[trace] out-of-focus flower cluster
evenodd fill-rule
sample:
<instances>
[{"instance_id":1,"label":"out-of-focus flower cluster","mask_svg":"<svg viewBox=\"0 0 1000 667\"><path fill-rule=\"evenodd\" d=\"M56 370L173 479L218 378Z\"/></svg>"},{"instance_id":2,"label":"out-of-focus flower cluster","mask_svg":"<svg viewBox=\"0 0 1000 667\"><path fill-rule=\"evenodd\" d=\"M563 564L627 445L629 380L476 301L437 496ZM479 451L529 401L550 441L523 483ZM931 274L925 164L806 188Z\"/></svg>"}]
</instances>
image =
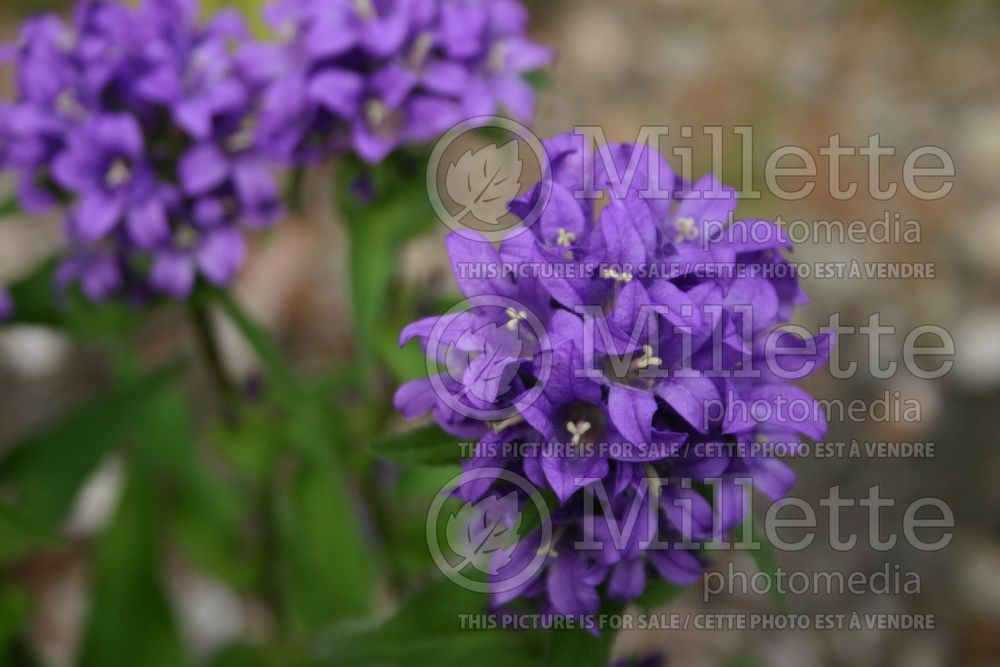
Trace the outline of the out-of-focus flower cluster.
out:
<instances>
[{"instance_id":1,"label":"out-of-focus flower cluster","mask_svg":"<svg viewBox=\"0 0 1000 667\"><path fill-rule=\"evenodd\" d=\"M470 118L503 112L527 123L532 118L535 94L523 75L549 64L551 52L524 37L528 14L517 0L282 0L268 9L268 18L283 42L277 45L261 44L243 52L240 65L267 89L259 128L261 137L292 162L313 162L332 153L354 152L368 162L377 163L399 146L430 140L457 123Z\"/></svg>"},{"instance_id":2,"label":"out-of-focus flower cluster","mask_svg":"<svg viewBox=\"0 0 1000 667\"><path fill-rule=\"evenodd\" d=\"M117 1L92 0L79 3L69 24L50 14L29 20L5 55L13 61L18 96L13 103L0 105L0 166L19 175L19 201L25 212L40 213L55 205L67 206L66 237L68 248L59 276L61 284L78 283L87 296L96 300L123 293L140 298L156 292L182 298L190 292L199 276L214 284L227 284L243 263L246 250L243 228L267 226L280 215L279 193L268 162L257 141L254 126L258 94L251 81L236 68L235 54L250 38L240 15L225 11L204 25L198 24L196 0L146 0L136 7Z\"/></svg>"},{"instance_id":3,"label":"out-of-focus flower cluster","mask_svg":"<svg viewBox=\"0 0 1000 667\"><path fill-rule=\"evenodd\" d=\"M442 373L400 387L395 405L408 419L431 413L447 432L479 444L457 492L468 502L518 493L518 512L531 503L523 490L496 475L502 469L522 476L554 500L551 538L544 544L540 527L523 536L512 550L497 550L491 571L496 605L521 597L538 600L543 609L568 616L596 612L603 598L628 602L642 595L651 575L685 585L698 579L704 566L697 550L675 546L718 537L743 521L749 484L774 500L784 495L795 481L787 464L753 447L762 441L792 443L824 437L826 421L815 400L790 383L824 362L831 340L778 329L805 298L782 250L790 245L781 228L765 220L731 220L737 197L711 175L692 184L675 175L661 155L644 146L608 145L602 161L575 135L563 135L545 143L552 178L509 205L524 220L536 204L545 206L535 225L516 228L495 246L473 232L450 235L448 247L457 281L472 307L459 313L417 321L403 330L401 343L417 337ZM541 552L546 559L535 575L513 586L507 584ZM586 492L594 492L604 511L589 512ZM603 193L602 200L579 195L590 191Z\"/></svg>"},{"instance_id":4,"label":"out-of-focus flower cluster","mask_svg":"<svg viewBox=\"0 0 1000 667\"><path fill-rule=\"evenodd\" d=\"M0 323L10 318L13 313L13 303L10 295L4 286L0 285Z\"/></svg>"}]
</instances>

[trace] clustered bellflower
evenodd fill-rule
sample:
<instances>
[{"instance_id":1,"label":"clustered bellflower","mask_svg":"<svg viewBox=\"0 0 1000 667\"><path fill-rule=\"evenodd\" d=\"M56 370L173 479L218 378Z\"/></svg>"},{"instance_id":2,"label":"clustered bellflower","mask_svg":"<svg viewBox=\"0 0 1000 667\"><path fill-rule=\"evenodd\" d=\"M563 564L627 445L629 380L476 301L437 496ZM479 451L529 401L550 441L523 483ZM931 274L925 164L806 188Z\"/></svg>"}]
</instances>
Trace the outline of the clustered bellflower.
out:
<instances>
[{"instance_id":1,"label":"clustered bellflower","mask_svg":"<svg viewBox=\"0 0 1000 667\"><path fill-rule=\"evenodd\" d=\"M8 49L15 71L17 99L0 107L0 166L19 175L19 202L25 211L36 214L58 204L67 208L66 235L68 249L58 277L62 284L78 284L87 296L97 301L123 292L142 297L154 292L182 298L190 292L199 276L216 285L229 283L243 263L246 252L245 229L269 225L280 215L279 193L268 160L257 141L254 124L259 93L252 80L237 68L236 53L248 45L249 35L240 15L231 11L221 12L205 25L197 23L197 0L146 0L137 6L110 0L86 0L78 4L69 24L51 14L28 20L16 44Z\"/></svg>"},{"instance_id":2,"label":"clustered bellflower","mask_svg":"<svg viewBox=\"0 0 1000 667\"><path fill-rule=\"evenodd\" d=\"M831 343L829 336L802 336L779 327L806 298L783 251L791 245L780 227L766 220L732 220L736 196L711 175L692 183L674 174L666 160L649 146L606 145L607 160L599 159L579 135L561 135L544 143L551 166L550 188L540 184L508 206L523 219L537 202L544 204L540 218L528 228L517 227L495 246L473 231L451 233L446 243L458 285L473 306L458 313L416 321L402 331L401 344L417 337L442 373L403 385L394 397L398 411L411 420L430 413L448 433L478 444L474 456L463 463L469 480L455 491L469 502L516 491L522 511L529 501L522 489L482 472L505 470L521 475L545 495L554 496L551 539L544 544L540 527L523 536L512 549L495 551L493 603L499 606L520 597L537 601L540 609L568 616L597 612L603 600L636 600L655 576L683 585L698 580L704 565L696 549L677 548L678 537L696 544L742 523L749 483L774 500L786 494L796 478L786 463L750 447L760 441L794 443L825 436L826 420L814 399L789 382L823 363ZM546 556L536 575L512 587L504 585L540 553ZM605 511L587 514L586 491L607 498ZM578 196L591 191L604 193L601 199ZM632 525L622 541L614 531ZM635 149L641 159L629 165Z\"/></svg>"},{"instance_id":3,"label":"clustered bellflower","mask_svg":"<svg viewBox=\"0 0 1000 667\"><path fill-rule=\"evenodd\" d=\"M269 8L267 17L282 39L280 44L259 44L241 53L241 64L266 90L259 130L261 137L291 163L315 162L332 153L355 153L370 164L379 162L398 146L429 141L450 127L466 119L503 112L527 123L532 118L535 94L523 75L550 63L550 51L524 37L528 14L517 0L282 0Z\"/></svg>"}]
</instances>

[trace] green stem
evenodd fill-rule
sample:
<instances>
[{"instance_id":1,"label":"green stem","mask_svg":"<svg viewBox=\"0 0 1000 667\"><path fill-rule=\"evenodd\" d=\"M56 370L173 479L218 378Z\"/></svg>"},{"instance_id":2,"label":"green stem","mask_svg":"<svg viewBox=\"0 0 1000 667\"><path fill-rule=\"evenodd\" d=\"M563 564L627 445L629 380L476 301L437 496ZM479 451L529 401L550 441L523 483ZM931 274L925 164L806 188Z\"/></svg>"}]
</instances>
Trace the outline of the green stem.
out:
<instances>
[{"instance_id":1,"label":"green stem","mask_svg":"<svg viewBox=\"0 0 1000 667\"><path fill-rule=\"evenodd\" d=\"M407 588L406 578L392 554L395 534L391 503L393 498L387 498L387 493L379 489L376 478L377 472L377 462L373 462L360 476L359 489L362 501L368 509L375 534L376 548L385 566L386 583L391 594L395 596L401 595Z\"/></svg>"},{"instance_id":2,"label":"green stem","mask_svg":"<svg viewBox=\"0 0 1000 667\"><path fill-rule=\"evenodd\" d=\"M283 576L281 570L282 557L277 512L277 495L279 491L276 487L280 484L279 467L264 479L257 499L258 511L262 528L259 545L261 566L260 575L260 588L262 597L274 616L277 640L282 644L291 641L292 632L290 614L284 595Z\"/></svg>"},{"instance_id":3,"label":"green stem","mask_svg":"<svg viewBox=\"0 0 1000 667\"><path fill-rule=\"evenodd\" d=\"M303 396L302 387L284 360L279 350L267 332L249 316L227 291L208 287L205 291L205 301L210 301L217 304L237 328L252 348L268 373L268 380L278 392L279 398L294 406Z\"/></svg>"},{"instance_id":4,"label":"green stem","mask_svg":"<svg viewBox=\"0 0 1000 667\"><path fill-rule=\"evenodd\" d=\"M280 551L277 521L275 515L276 491L274 487L279 482L273 473L263 481L256 498L256 509L261 525L261 533L258 545L258 556L260 564L260 579L258 583L261 595L274 616L278 641L283 644L289 640L291 634L287 607L284 600L280 569ZM210 308L204 300L195 300L191 307L192 320L208 368L220 392L232 406L240 398L224 366L211 319ZM223 308L242 331L249 319L227 294L219 298Z\"/></svg>"},{"instance_id":5,"label":"green stem","mask_svg":"<svg viewBox=\"0 0 1000 667\"><path fill-rule=\"evenodd\" d=\"M195 302L191 306L190 312L193 325L200 348L207 367L220 394L227 403L234 403L238 398L238 393L224 366L212 323L210 312L204 304Z\"/></svg>"}]
</instances>

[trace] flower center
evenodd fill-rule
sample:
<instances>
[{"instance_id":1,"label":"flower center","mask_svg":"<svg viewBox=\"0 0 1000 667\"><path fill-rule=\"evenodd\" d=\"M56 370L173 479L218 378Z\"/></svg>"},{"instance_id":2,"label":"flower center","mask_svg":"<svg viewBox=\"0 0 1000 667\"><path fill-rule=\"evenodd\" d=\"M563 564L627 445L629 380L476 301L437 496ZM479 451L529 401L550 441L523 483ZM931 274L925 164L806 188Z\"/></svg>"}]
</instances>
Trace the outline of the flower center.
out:
<instances>
[{"instance_id":1,"label":"flower center","mask_svg":"<svg viewBox=\"0 0 1000 667\"><path fill-rule=\"evenodd\" d=\"M553 419L553 423L563 423L568 442L562 441L569 446L566 455L571 456L577 456L584 452L582 445L596 443L602 438L605 431L606 419L601 408L595 405L582 401L575 401L556 412Z\"/></svg>"},{"instance_id":2,"label":"flower center","mask_svg":"<svg viewBox=\"0 0 1000 667\"><path fill-rule=\"evenodd\" d=\"M556 241L556 245L568 249L563 252L565 259L570 260L574 259L573 251L569 249L576 240L576 234L572 232L568 231L564 228L560 227L558 230L558 235Z\"/></svg>"},{"instance_id":3,"label":"flower center","mask_svg":"<svg viewBox=\"0 0 1000 667\"><path fill-rule=\"evenodd\" d=\"M198 233L191 227L187 226L183 226L175 231L174 239L176 246L185 250L193 248L196 244L198 239Z\"/></svg>"},{"instance_id":4,"label":"flower center","mask_svg":"<svg viewBox=\"0 0 1000 667\"><path fill-rule=\"evenodd\" d=\"M657 378L655 373L649 369L657 369L664 363L660 356L656 356L652 345L646 344L641 347L642 353L639 357L634 357L625 365L627 357L609 356L604 357L602 363L603 373L605 378L617 384L635 388L648 389L652 387Z\"/></svg>"},{"instance_id":5,"label":"flower center","mask_svg":"<svg viewBox=\"0 0 1000 667\"><path fill-rule=\"evenodd\" d=\"M363 109L365 121L369 128L377 135L384 138L392 138L398 130L401 119L401 115L398 111L394 111L387 106L384 102L376 98L373 98L366 101Z\"/></svg>"},{"instance_id":6,"label":"flower center","mask_svg":"<svg viewBox=\"0 0 1000 667\"><path fill-rule=\"evenodd\" d=\"M630 370L641 370L650 367L659 367L662 363L662 359L653 355L653 347L647 344L642 346L643 354L639 359L634 359L630 365Z\"/></svg>"},{"instance_id":7,"label":"flower center","mask_svg":"<svg viewBox=\"0 0 1000 667\"><path fill-rule=\"evenodd\" d=\"M239 127L236 132L229 136L226 140L226 148L232 153L242 152L252 148L255 142L254 121L250 116L245 116L241 122Z\"/></svg>"},{"instance_id":8,"label":"flower center","mask_svg":"<svg viewBox=\"0 0 1000 667\"><path fill-rule=\"evenodd\" d=\"M385 121L388 115L388 110L385 104L378 100L372 99L366 102L364 109L366 120L371 127L376 128L382 125Z\"/></svg>"},{"instance_id":9,"label":"flower center","mask_svg":"<svg viewBox=\"0 0 1000 667\"><path fill-rule=\"evenodd\" d=\"M131 169L127 161L122 158L116 158L109 167L105 179L106 186L113 188L122 185L130 180L132 175Z\"/></svg>"},{"instance_id":10,"label":"flower center","mask_svg":"<svg viewBox=\"0 0 1000 667\"><path fill-rule=\"evenodd\" d=\"M355 9L360 17L365 20L373 20L376 16L375 8L372 0L355 0Z\"/></svg>"},{"instance_id":11,"label":"flower center","mask_svg":"<svg viewBox=\"0 0 1000 667\"><path fill-rule=\"evenodd\" d=\"M687 240L693 240L697 238L699 233L693 218L689 217L683 217L677 219L674 223L677 233L675 238L675 242Z\"/></svg>"},{"instance_id":12,"label":"flower center","mask_svg":"<svg viewBox=\"0 0 1000 667\"><path fill-rule=\"evenodd\" d=\"M506 307L506 314L510 319L505 325L508 330L515 331L518 327L520 321L525 321L527 318L527 313L523 310L517 310L512 307Z\"/></svg>"},{"instance_id":13,"label":"flower center","mask_svg":"<svg viewBox=\"0 0 1000 667\"><path fill-rule=\"evenodd\" d=\"M59 93L56 102L57 111L66 116L77 117L84 115L86 111L79 101L75 92L71 89L66 89Z\"/></svg>"}]
</instances>

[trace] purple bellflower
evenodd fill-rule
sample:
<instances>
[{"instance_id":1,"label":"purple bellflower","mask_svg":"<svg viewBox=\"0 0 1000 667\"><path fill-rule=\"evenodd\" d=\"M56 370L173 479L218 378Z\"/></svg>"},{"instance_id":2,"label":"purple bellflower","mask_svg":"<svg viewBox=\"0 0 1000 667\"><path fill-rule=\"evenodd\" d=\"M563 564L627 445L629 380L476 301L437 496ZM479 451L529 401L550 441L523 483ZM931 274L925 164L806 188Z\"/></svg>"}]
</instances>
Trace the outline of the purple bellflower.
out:
<instances>
[{"instance_id":1,"label":"purple bellflower","mask_svg":"<svg viewBox=\"0 0 1000 667\"><path fill-rule=\"evenodd\" d=\"M37 213L58 203L66 207L67 252L57 278L62 285L77 284L91 300L105 299L124 292L141 296L153 292L184 299L200 277L219 286L232 280L247 256L244 231L273 223L281 214L278 189L265 151L258 145L254 130L259 102L256 84L240 73L235 54L250 42L247 30L237 13L223 10L205 25L197 23L197 0L145 0L137 7L115 0L84 0L77 5L70 25L51 15L29 20L12 50L18 98L0 108L0 166L19 175L19 200L24 210Z\"/></svg>"},{"instance_id":2,"label":"purple bellflower","mask_svg":"<svg viewBox=\"0 0 1000 667\"><path fill-rule=\"evenodd\" d=\"M694 544L721 537L744 520L750 485L774 500L786 495L796 477L788 466L753 445L824 438L827 424L817 402L789 381L801 378L825 360L831 341L826 335L806 338L780 328L805 297L783 252L790 244L781 227L764 220L732 220L736 196L710 175L692 184L675 175L664 158L647 147L618 144L603 147L603 160L584 148L581 136L564 135L545 142L553 180L539 220L528 228L516 228L495 246L474 232L452 233L446 242L458 285L473 307L458 313L418 321L403 329L401 345L416 337L442 373L403 385L396 394L396 408L411 420L431 412L445 431L480 444L465 469L477 471L476 480L456 490L467 501L517 490L504 479L481 475L484 470L516 472L552 499L552 538L543 545L540 529L526 535L509 551L496 552L493 602L499 606L520 597L536 600L542 609L565 615L596 613L603 599L627 601L640 597L653 577L687 585L699 579L704 565ZM512 587L503 586L540 553L548 554L535 575ZM523 218L538 201L540 186L510 204L511 211ZM591 191L602 193L600 200L577 195ZM633 148L641 158L630 167Z\"/></svg>"},{"instance_id":3,"label":"purple bellflower","mask_svg":"<svg viewBox=\"0 0 1000 667\"><path fill-rule=\"evenodd\" d=\"M515 0L282 0L268 9L268 19L285 41L279 45L253 45L241 51L240 62L245 72L264 88L264 109L258 130L262 140L290 162L313 162L333 153L353 152L369 163L378 163L399 146L429 141L464 119L503 112L527 123L533 117L535 94L523 75L548 65L551 52L526 38L527 11Z\"/></svg>"}]
</instances>

